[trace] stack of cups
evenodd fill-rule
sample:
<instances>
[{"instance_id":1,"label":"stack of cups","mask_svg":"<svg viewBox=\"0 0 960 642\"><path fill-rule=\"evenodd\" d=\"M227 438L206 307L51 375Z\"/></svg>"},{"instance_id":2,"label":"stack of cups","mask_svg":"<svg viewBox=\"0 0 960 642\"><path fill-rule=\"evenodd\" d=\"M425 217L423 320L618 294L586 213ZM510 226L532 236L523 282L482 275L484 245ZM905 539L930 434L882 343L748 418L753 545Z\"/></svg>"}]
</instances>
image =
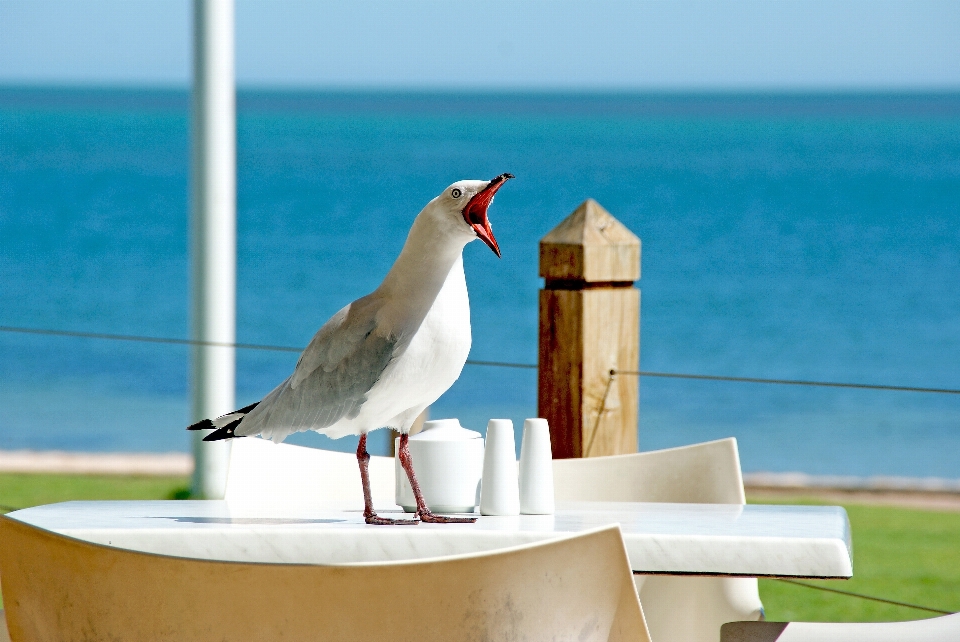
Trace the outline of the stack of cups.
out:
<instances>
[{"instance_id":1,"label":"stack of cups","mask_svg":"<svg viewBox=\"0 0 960 642\"><path fill-rule=\"evenodd\" d=\"M554 513L554 495L552 465L552 453L548 423L544 418L525 419L522 440L519 473L515 456L514 431L512 421L507 419L491 419L488 423L485 446L480 501L480 511L482 515L512 516L520 514L547 515Z\"/></svg>"}]
</instances>

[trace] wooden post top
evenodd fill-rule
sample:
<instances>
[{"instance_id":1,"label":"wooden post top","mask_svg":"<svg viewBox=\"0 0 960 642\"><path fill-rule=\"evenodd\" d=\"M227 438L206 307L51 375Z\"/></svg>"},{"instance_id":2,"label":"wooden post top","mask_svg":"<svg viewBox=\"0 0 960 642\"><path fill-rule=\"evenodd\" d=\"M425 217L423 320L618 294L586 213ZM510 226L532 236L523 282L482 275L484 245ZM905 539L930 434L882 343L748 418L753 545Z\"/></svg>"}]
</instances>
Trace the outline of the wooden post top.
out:
<instances>
[{"instance_id":1,"label":"wooden post top","mask_svg":"<svg viewBox=\"0 0 960 642\"><path fill-rule=\"evenodd\" d=\"M578 289L601 286L618 287L630 286L640 278L641 240L593 199L587 199L570 215L540 240L539 274L546 279L546 288L551 289Z\"/></svg>"}]
</instances>

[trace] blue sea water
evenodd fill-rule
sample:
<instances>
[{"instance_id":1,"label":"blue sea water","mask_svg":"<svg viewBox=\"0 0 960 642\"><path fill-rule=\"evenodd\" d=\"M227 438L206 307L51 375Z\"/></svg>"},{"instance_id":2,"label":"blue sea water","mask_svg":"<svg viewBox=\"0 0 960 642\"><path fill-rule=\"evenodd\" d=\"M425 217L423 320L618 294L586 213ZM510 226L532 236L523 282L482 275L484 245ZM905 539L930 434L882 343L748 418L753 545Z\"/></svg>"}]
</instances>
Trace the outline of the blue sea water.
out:
<instances>
[{"instance_id":1,"label":"blue sea water","mask_svg":"<svg viewBox=\"0 0 960 642\"><path fill-rule=\"evenodd\" d=\"M238 101L238 341L303 346L323 321L346 303L376 287L401 247L410 222L425 202L454 180L515 173L490 210L503 260L476 242L464 256L472 304L475 359L535 363L537 350L537 241L587 197L593 197L643 239L641 368L656 371L960 388L960 95L547 95L241 92ZM188 95L175 91L0 88L0 325L176 337L188 336L187 206L189 145ZM646 450L733 435L739 440L744 469L861 475L960 476L960 396L642 378L639 444ZM187 450L187 347L0 333L0 449ZM479 430L492 415L521 419L536 413L536 372L467 366L461 379L433 408L433 417L456 416ZM290 373L296 354L238 351L238 404L254 401Z\"/></svg>"}]
</instances>

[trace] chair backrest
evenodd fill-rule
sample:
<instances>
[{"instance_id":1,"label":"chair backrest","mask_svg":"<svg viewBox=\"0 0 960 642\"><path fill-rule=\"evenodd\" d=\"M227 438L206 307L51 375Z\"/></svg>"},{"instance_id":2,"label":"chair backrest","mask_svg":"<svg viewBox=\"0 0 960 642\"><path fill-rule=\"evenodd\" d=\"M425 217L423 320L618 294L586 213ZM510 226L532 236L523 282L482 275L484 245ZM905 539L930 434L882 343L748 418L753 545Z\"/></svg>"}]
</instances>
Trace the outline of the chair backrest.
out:
<instances>
[{"instance_id":1,"label":"chair backrest","mask_svg":"<svg viewBox=\"0 0 960 642\"><path fill-rule=\"evenodd\" d=\"M3 517L0 521L0 570L11 637L15 640L81 640L224 641L323 640L356 642L389 638L396 641L567 640L628 642L650 642L618 526L612 526L563 539L492 552L409 562L336 566L219 562L155 555L83 542Z\"/></svg>"},{"instance_id":2,"label":"chair backrest","mask_svg":"<svg viewBox=\"0 0 960 642\"><path fill-rule=\"evenodd\" d=\"M628 501L744 504L745 500L736 439L729 438L690 446L625 455L554 461L555 497L560 500ZM757 619L763 613L756 578L648 576L638 575L636 581L650 633L657 642L716 642L721 624L734 620Z\"/></svg>"},{"instance_id":3,"label":"chair backrest","mask_svg":"<svg viewBox=\"0 0 960 642\"><path fill-rule=\"evenodd\" d=\"M744 504L745 498L736 439L729 438L688 446L632 454L578 459L553 460L556 500L665 502L678 503L711 503Z\"/></svg>"},{"instance_id":4,"label":"chair backrest","mask_svg":"<svg viewBox=\"0 0 960 642\"><path fill-rule=\"evenodd\" d=\"M285 444L275 444L271 441L257 438L243 438L232 441L225 493L225 499L232 501L348 501L364 506L358 463L355 455L351 454ZM395 474L393 457L372 456L369 465L372 497L375 505L395 505Z\"/></svg>"}]
</instances>

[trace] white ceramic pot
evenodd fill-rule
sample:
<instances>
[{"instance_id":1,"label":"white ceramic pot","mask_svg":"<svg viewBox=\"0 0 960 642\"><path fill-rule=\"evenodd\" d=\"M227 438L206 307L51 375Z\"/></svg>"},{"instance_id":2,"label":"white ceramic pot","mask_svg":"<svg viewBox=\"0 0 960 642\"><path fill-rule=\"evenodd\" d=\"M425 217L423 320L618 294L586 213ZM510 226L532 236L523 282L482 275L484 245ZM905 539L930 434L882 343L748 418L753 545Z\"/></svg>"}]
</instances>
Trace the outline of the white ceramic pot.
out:
<instances>
[{"instance_id":1,"label":"white ceramic pot","mask_svg":"<svg viewBox=\"0 0 960 642\"><path fill-rule=\"evenodd\" d=\"M445 419L425 422L422 431L410 437L409 447L414 470L425 500L430 510L437 513L473 513L478 500L479 486L483 468L484 443L480 433L461 427L458 419ZM396 502L407 512L415 512L416 504L412 489L397 456L395 465L396 477ZM396 438L395 450L399 453L399 438Z\"/></svg>"}]
</instances>

